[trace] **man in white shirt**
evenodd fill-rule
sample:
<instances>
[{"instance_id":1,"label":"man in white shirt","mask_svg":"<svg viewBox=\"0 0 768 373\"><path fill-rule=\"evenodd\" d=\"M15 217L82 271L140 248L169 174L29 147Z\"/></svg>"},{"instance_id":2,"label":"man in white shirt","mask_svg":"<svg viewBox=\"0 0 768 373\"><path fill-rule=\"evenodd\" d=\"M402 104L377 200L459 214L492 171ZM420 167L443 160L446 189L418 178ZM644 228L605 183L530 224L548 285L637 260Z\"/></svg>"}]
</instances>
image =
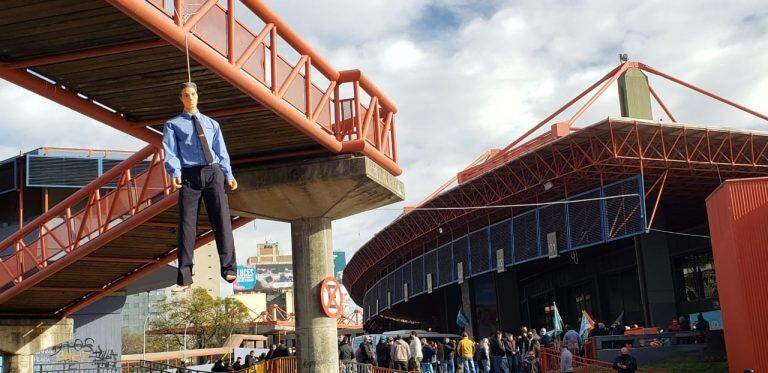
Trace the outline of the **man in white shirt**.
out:
<instances>
[{"instance_id":1,"label":"man in white shirt","mask_svg":"<svg viewBox=\"0 0 768 373\"><path fill-rule=\"evenodd\" d=\"M423 358L422 348L422 344L418 337L416 331L411 331L410 351L409 370L412 371L421 372L421 362Z\"/></svg>"}]
</instances>

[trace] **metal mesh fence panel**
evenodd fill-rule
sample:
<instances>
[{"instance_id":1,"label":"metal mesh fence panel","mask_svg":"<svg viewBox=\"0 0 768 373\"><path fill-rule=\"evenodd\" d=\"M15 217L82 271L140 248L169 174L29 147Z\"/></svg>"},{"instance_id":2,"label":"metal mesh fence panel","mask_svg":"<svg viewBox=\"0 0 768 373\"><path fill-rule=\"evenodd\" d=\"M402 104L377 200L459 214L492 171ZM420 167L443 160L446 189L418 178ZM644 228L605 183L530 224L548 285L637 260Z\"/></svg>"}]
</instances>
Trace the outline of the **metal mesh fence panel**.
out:
<instances>
[{"instance_id":1,"label":"metal mesh fence panel","mask_svg":"<svg viewBox=\"0 0 768 373\"><path fill-rule=\"evenodd\" d=\"M411 271L412 261L408 261L400 270L402 273L402 284L400 285L403 299L406 299L406 295L404 289L404 284L407 284L408 293L407 295L409 298L412 294L412 286Z\"/></svg>"},{"instance_id":2,"label":"metal mesh fence panel","mask_svg":"<svg viewBox=\"0 0 768 373\"><path fill-rule=\"evenodd\" d=\"M402 271L399 267L399 269L395 270L392 277L392 282L390 283L390 287L392 294L392 303L394 304L398 303L403 300L403 285L402 287L403 281Z\"/></svg>"},{"instance_id":3,"label":"metal mesh fence panel","mask_svg":"<svg viewBox=\"0 0 768 373\"><path fill-rule=\"evenodd\" d=\"M507 219L499 223L490 226L490 243L492 259L492 265L496 267L496 254L497 250L503 250L504 262L505 266L511 265L514 263L513 248L511 224L511 220Z\"/></svg>"},{"instance_id":4,"label":"metal mesh fence panel","mask_svg":"<svg viewBox=\"0 0 768 373\"><path fill-rule=\"evenodd\" d=\"M412 260L411 267L411 284L409 288L412 295L416 295L421 293L425 291L425 275L424 256L420 256Z\"/></svg>"},{"instance_id":5,"label":"metal mesh fence panel","mask_svg":"<svg viewBox=\"0 0 768 373\"><path fill-rule=\"evenodd\" d=\"M515 263L518 263L537 258L539 254L537 216L537 210L533 210L513 218L513 235Z\"/></svg>"},{"instance_id":6,"label":"metal mesh fence panel","mask_svg":"<svg viewBox=\"0 0 768 373\"><path fill-rule=\"evenodd\" d=\"M452 258L452 244L448 244L441 247L438 251L438 282L438 286L442 286L450 283L455 280L454 264L454 260Z\"/></svg>"},{"instance_id":7,"label":"metal mesh fence panel","mask_svg":"<svg viewBox=\"0 0 768 373\"><path fill-rule=\"evenodd\" d=\"M423 276L425 283L424 287L425 291L429 290L426 281L426 275L431 273L432 279L432 284L433 288L438 286L437 277L438 279L438 266L437 262L438 258L437 250L434 250L424 255L424 274Z\"/></svg>"},{"instance_id":8,"label":"metal mesh fence panel","mask_svg":"<svg viewBox=\"0 0 768 373\"><path fill-rule=\"evenodd\" d=\"M553 204L541 208L539 212L539 230L541 251L544 256L548 255L550 243L555 244L555 253L567 251L568 247L568 243L566 219L567 210L565 204ZM553 242L550 242L551 235L555 236Z\"/></svg>"},{"instance_id":9,"label":"metal mesh fence panel","mask_svg":"<svg viewBox=\"0 0 768 373\"><path fill-rule=\"evenodd\" d=\"M389 276L382 278L379 284L379 312L385 309L389 308L388 299L387 295L389 286Z\"/></svg>"},{"instance_id":10,"label":"metal mesh fence panel","mask_svg":"<svg viewBox=\"0 0 768 373\"><path fill-rule=\"evenodd\" d=\"M574 249L599 243L603 241L603 215L601 209L601 202L599 199L601 196L600 190L594 190L571 198L572 200L595 199L590 201L574 202L568 204L568 210L570 229L570 249Z\"/></svg>"},{"instance_id":11,"label":"metal mesh fence panel","mask_svg":"<svg viewBox=\"0 0 768 373\"><path fill-rule=\"evenodd\" d=\"M469 237L470 255L471 262L470 266L472 271L471 274L474 275L486 272L491 268L489 251L488 229L485 228L472 233Z\"/></svg>"},{"instance_id":12,"label":"metal mesh fence panel","mask_svg":"<svg viewBox=\"0 0 768 373\"><path fill-rule=\"evenodd\" d=\"M452 243L453 247L453 255L455 266L453 271L454 273L454 278L458 279L458 263L462 263L462 274L463 278L467 278L470 272L470 265L468 262L468 240L467 236L463 236Z\"/></svg>"},{"instance_id":13,"label":"metal mesh fence panel","mask_svg":"<svg viewBox=\"0 0 768 373\"><path fill-rule=\"evenodd\" d=\"M640 197L644 194L641 185L641 177L630 178L604 187L604 193L605 197L628 195L635 194L631 196L612 198L606 198L604 202L607 230L607 240L617 239L640 233L644 233L645 229L644 208L644 200Z\"/></svg>"}]
</instances>

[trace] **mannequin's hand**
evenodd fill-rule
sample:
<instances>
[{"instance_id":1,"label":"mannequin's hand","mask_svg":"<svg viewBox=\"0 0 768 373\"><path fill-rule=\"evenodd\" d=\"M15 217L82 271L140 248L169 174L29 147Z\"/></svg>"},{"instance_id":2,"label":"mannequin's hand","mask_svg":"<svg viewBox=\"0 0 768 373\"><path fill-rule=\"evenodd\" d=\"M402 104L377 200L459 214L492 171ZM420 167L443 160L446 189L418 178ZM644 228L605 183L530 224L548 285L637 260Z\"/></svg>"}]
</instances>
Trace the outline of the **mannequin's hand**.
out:
<instances>
[{"instance_id":1,"label":"mannequin's hand","mask_svg":"<svg viewBox=\"0 0 768 373\"><path fill-rule=\"evenodd\" d=\"M172 185L175 189L179 189L182 188L182 181L180 177L173 177L172 180Z\"/></svg>"},{"instance_id":2,"label":"mannequin's hand","mask_svg":"<svg viewBox=\"0 0 768 373\"><path fill-rule=\"evenodd\" d=\"M226 181L231 191L233 191L237 189L238 188L238 184L236 180L235 179L231 179Z\"/></svg>"}]
</instances>

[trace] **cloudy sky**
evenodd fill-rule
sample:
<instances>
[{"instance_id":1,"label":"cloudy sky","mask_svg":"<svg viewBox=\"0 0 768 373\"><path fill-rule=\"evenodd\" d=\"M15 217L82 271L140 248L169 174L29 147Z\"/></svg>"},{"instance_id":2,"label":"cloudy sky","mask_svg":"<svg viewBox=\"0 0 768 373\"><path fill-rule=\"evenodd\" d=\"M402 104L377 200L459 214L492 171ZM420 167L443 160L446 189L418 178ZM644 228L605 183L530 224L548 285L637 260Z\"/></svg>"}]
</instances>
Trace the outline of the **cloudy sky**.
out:
<instances>
[{"instance_id":1,"label":"cloudy sky","mask_svg":"<svg viewBox=\"0 0 768 373\"><path fill-rule=\"evenodd\" d=\"M398 105L398 143L408 204L420 200L487 149L504 146L618 64L618 53L628 53L630 57L762 112L768 112L768 13L764 0L722 1L690 0L665 1L543 0L520 1L474 0L324 0L320 1L266 0L290 24L339 70L360 68ZM41 146L91 147L135 150L142 146L141 142L0 80L0 97L4 122L0 129L0 159ZM652 77L651 82L680 122L768 130L764 122ZM350 255L399 213L391 209L370 212L334 222L334 247ZM254 254L256 241L278 241L285 252L290 249L290 233L287 224L259 221L236 232L239 258ZM583 125L618 113L616 89L611 88L579 122ZM653 116L664 117L657 107Z\"/></svg>"}]
</instances>

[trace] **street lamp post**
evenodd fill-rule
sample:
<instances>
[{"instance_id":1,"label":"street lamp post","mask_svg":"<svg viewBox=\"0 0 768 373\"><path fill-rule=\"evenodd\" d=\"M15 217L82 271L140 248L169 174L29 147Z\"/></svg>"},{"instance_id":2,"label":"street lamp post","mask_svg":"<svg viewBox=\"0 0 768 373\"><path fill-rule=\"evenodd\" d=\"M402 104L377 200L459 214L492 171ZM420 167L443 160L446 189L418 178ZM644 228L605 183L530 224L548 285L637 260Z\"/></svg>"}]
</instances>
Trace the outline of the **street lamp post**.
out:
<instances>
[{"instance_id":1,"label":"street lamp post","mask_svg":"<svg viewBox=\"0 0 768 373\"><path fill-rule=\"evenodd\" d=\"M142 360L146 362L146 331L151 314L150 293L149 291L146 292L147 296L147 316L144 323L143 328L143 345Z\"/></svg>"},{"instance_id":2,"label":"street lamp post","mask_svg":"<svg viewBox=\"0 0 768 373\"><path fill-rule=\"evenodd\" d=\"M189 320L186 325L184 331L184 335L183 358L186 363L187 340L187 331L188 327L192 324L192 320Z\"/></svg>"},{"instance_id":3,"label":"street lamp post","mask_svg":"<svg viewBox=\"0 0 768 373\"><path fill-rule=\"evenodd\" d=\"M142 360L146 361L146 328L147 330L148 323L152 315L153 314L149 313L146 318L144 323L143 330L143 347Z\"/></svg>"}]
</instances>

